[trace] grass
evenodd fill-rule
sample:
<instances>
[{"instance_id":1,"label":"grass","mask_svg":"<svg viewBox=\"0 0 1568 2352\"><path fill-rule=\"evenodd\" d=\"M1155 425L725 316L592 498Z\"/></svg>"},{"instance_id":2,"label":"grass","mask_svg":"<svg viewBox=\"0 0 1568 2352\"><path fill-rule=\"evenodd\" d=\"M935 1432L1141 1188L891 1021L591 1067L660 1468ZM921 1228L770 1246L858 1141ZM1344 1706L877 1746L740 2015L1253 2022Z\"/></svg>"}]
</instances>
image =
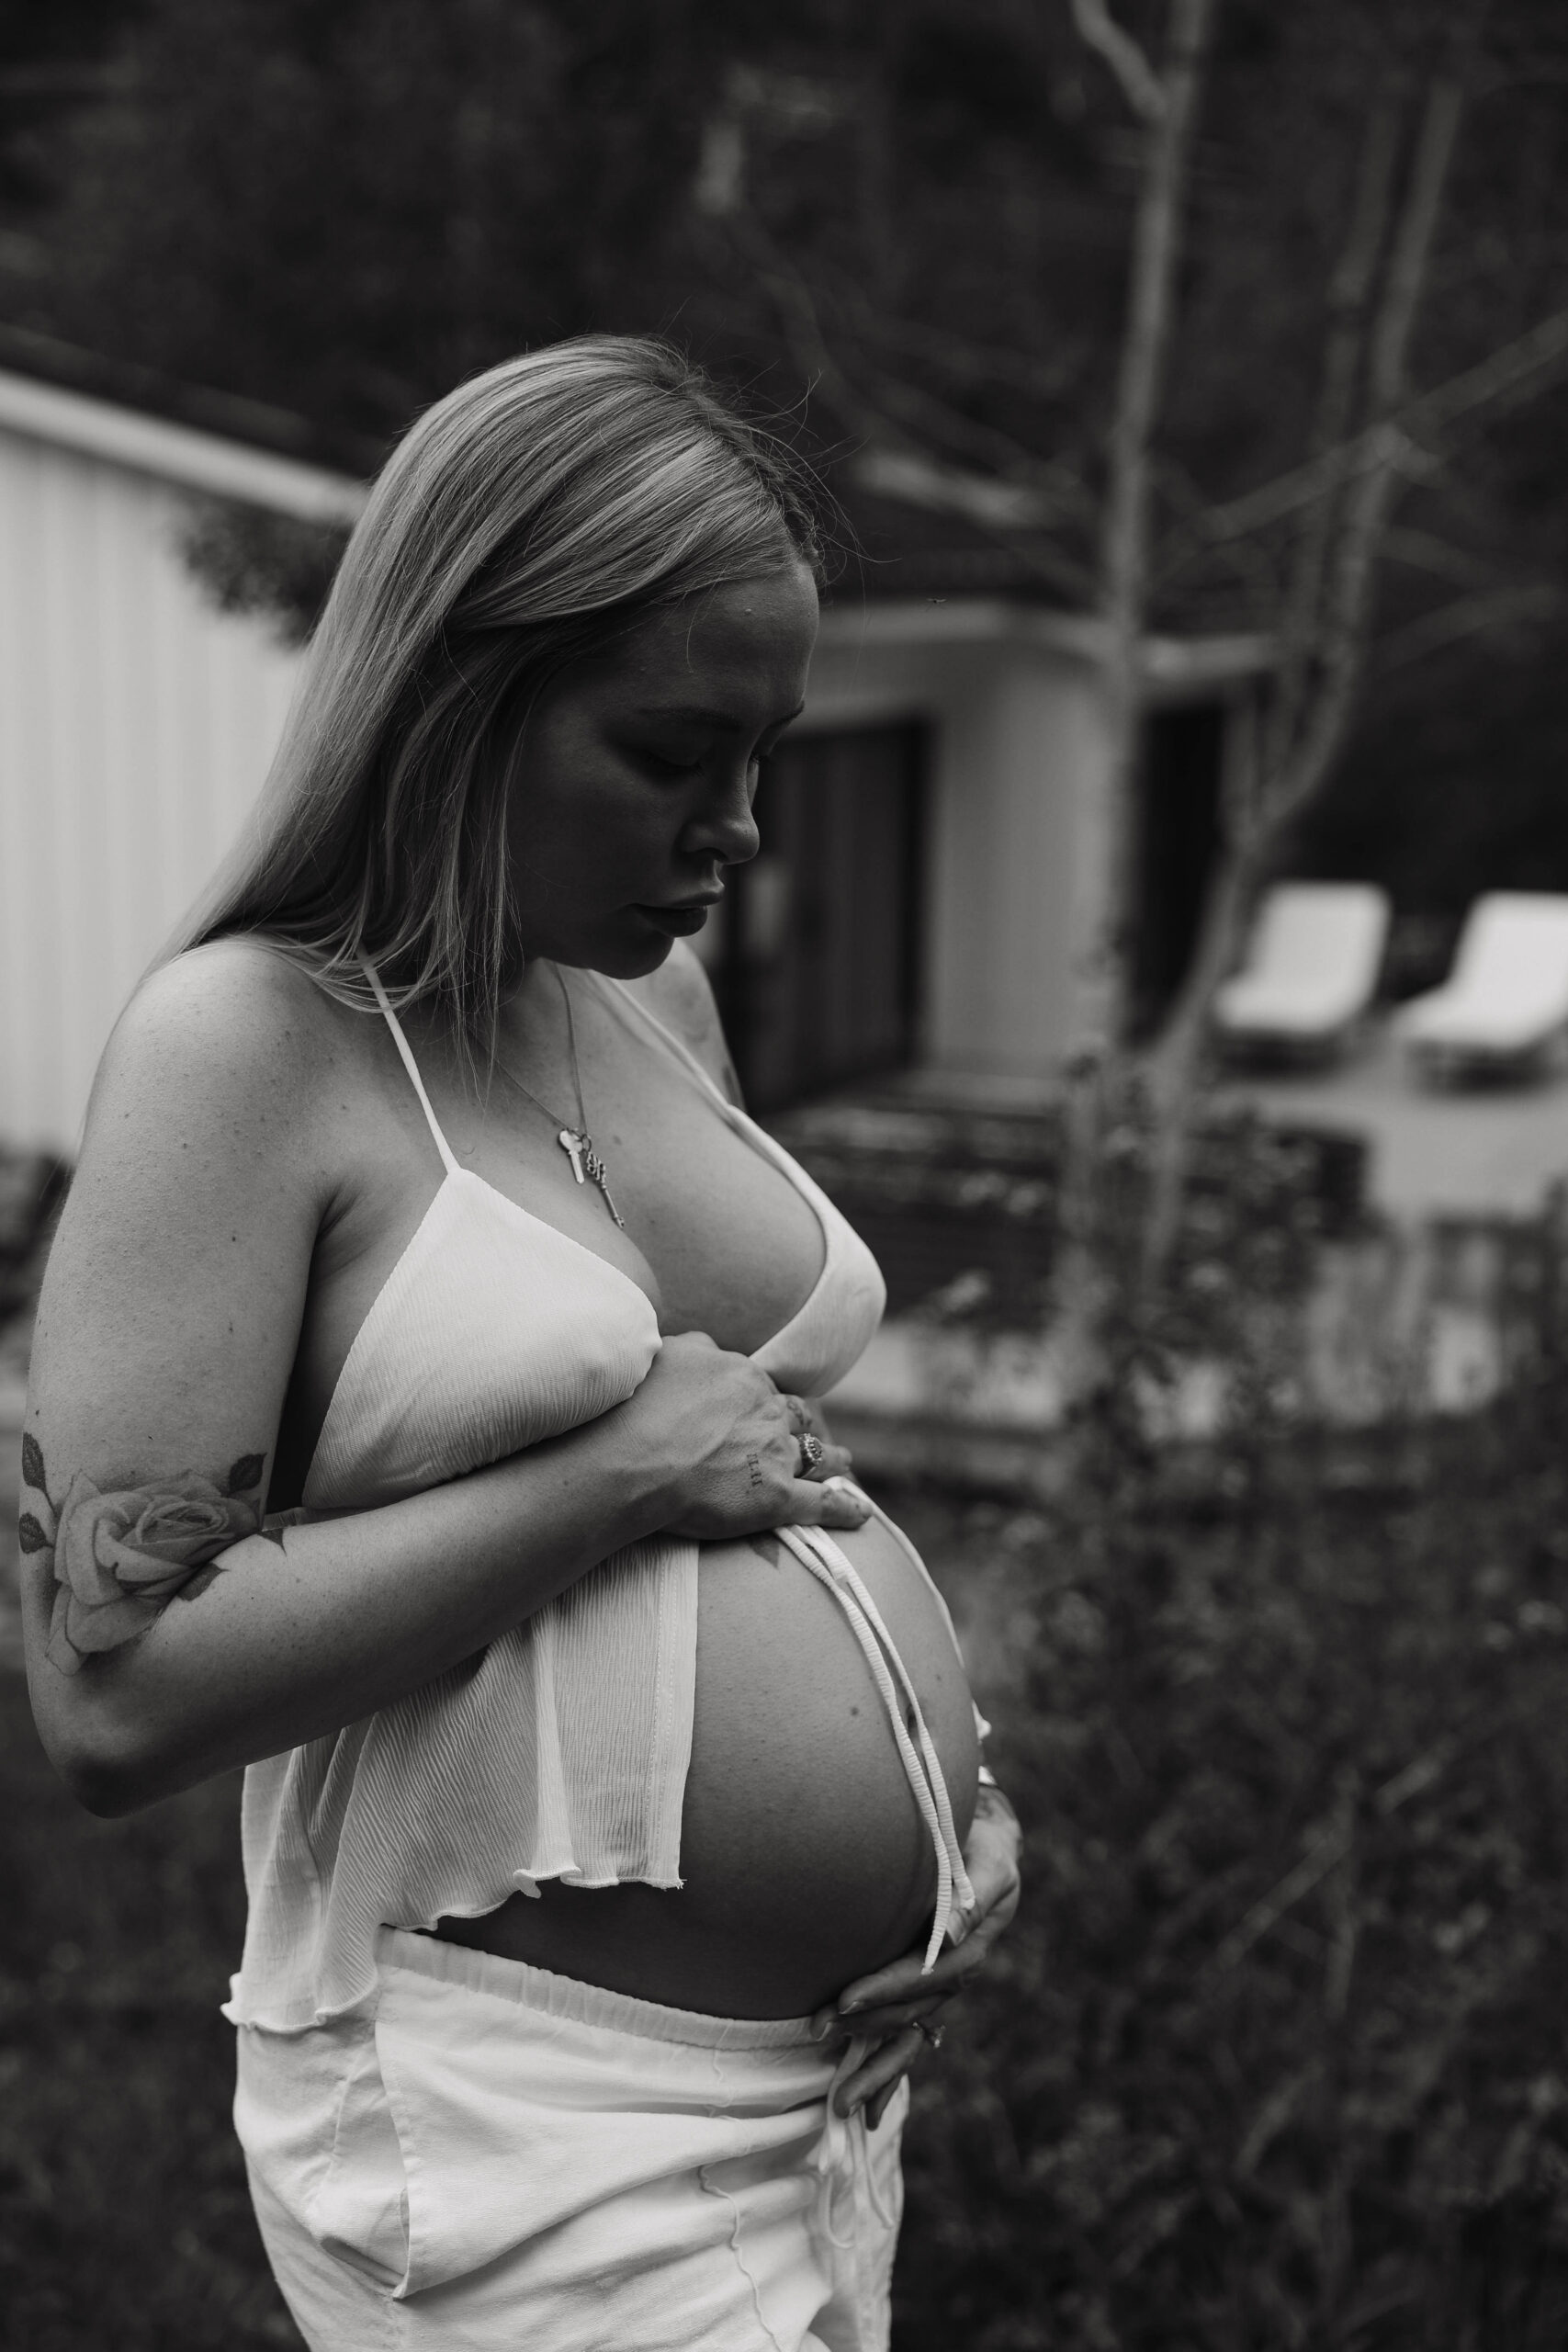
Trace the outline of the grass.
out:
<instances>
[{"instance_id":1,"label":"grass","mask_svg":"<svg viewBox=\"0 0 1568 2352\"><path fill-rule=\"evenodd\" d=\"M959 1536L977 1551L1010 1544L1023 1563L1039 1624L1022 1706L1011 1711L998 1761L1028 1821L1028 1900L994 1979L969 2005L919 2088L909 2145L910 2217L898 2275L898 2352L1559 2352L1568 2338L1568 2076L1562 2017L1568 1945L1568 1503L1561 1387L1482 1422L1417 1433L1375 1481L1338 1486L1334 1464L1301 1437L1268 1463L1237 1453L1202 1498L1181 1503L1156 1481L1049 1517L998 1513Z\"/></svg>"},{"instance_id":2,"label":"grass","mask_svg":"<svg viewBox=\"0 0 1568 2352\"><path fill-rule=\"evenodd\" d=\"M268 2352L300 2343L271 2283L251 2215L241 2159L228 2121L232 2083L232 2031L218 2014L243 1928L235 1780L221 1780L123 1823L97 1822L82 1813L54 1777L38 1745L19 1676L0 1676L0 1783L6 1795L0 1860L7 1899L0 1910L0 2343L34 2352Z\"/></svg>"}]
</instances>

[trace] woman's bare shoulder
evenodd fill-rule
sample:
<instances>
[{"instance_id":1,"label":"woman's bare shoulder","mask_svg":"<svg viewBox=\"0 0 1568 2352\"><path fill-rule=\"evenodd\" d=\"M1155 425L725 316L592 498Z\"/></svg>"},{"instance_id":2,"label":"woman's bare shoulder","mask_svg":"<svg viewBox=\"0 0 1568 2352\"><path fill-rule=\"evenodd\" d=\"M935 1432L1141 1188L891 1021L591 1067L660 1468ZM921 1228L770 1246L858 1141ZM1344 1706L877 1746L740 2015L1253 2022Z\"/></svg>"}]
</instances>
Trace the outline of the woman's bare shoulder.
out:
<instances>
[{"instance_id":1,"label":"woman's bare shoulder","mask_svg":"<svg viewBox=\"0 0 1568 2352\"><path fill-rule=\"evenodd\" d=\"M740 1102L739 1082L726 1040L712 985L702 961L688 944L677 940L665 962L652 974L629 985L649 1009L682 1041L732 1102Z\"/></svg>"},{"instance_id":2,"label":"woman's bare shoulder","mask_svg":"<svg viewBox=\"0 0 1568 2352\"><path fill-rule=\"evenodd\" d=\"M165 1115L180 1109L205 1110L219 1120L248 1104L244 1126L268 1107L288 1107L289 1128L297 1137L310 1122L310 1113L352 1050L354 1013L326 995L304 968L263 939L240 935L204 944L163 965L142 981L120 1017L101 1059L88 1119L88 1140L107 1115L118 1124L137 1123L138 1106Z\"/></svg>"}]
</instances>

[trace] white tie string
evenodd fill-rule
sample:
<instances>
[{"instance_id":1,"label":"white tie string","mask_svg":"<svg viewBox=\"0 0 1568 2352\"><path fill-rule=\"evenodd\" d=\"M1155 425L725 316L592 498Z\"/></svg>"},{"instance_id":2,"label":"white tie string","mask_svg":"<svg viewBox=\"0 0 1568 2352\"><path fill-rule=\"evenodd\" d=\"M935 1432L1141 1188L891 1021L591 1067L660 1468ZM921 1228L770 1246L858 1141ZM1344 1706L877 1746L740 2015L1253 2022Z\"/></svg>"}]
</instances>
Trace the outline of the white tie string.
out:
<instances>
[{"instance_id":1,"label":"white tie string","mask_svg":"<svg viewBox=\"0 0 1568 2352\"><path fill-rule=\"evenodd\" d=\"M915 1801L932 1840L939 1885L932 1928L922 1965L922 1974L931 1973L952 1922L956 1902L967 1909L973 1905L973 1891L964 1867L943 1776L916 1692L869 1590L840 1547L820 1528L781 1528L777 1533L795 1555L834 1597L855 1634L883 1701ZM918 1754L905 1722L893 1668L912 1715L919 1744Z\"/></svg>"}]
</instances>

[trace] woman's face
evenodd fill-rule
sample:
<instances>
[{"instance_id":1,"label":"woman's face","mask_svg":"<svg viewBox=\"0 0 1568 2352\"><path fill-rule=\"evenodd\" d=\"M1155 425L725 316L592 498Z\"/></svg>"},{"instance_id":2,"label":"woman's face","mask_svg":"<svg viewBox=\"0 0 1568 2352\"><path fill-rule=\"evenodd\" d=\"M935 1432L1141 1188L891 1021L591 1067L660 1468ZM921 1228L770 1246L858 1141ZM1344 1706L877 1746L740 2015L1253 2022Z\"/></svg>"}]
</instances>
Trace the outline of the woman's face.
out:
<instances>
[{"instance_id":1,"label":"woman's face","mask_svg":"<svg viewBox=\"0 0 1568 2352\"><path fill-rule=\"evenodd\" d=\"M737 582L654 614L601 658L574 669L540 696L522 737L509 814L509 853L524 954L629 978L653 970L665 959L672 939L693 934L722 891L722 868L754 856L759 842L751 809L760 763L800 707L818 618L816 589L804 564L785 572Z\"/></svg>"}]
</instances>

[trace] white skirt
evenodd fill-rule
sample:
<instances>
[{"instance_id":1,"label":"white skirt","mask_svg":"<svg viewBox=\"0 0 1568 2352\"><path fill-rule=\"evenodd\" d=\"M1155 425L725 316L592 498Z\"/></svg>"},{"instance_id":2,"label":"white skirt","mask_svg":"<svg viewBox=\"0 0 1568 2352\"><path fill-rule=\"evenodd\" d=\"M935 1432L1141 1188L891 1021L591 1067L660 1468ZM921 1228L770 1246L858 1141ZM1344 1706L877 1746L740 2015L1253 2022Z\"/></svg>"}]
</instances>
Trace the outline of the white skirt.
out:
<instances>
[{"instance_id":1,"label":"white skirt","mask_svg":"<svg viewBox=\"0 0 1568 2352\"><path fill-rule=\"evenodd\" d=\"M378 1942L375 2009L293 2034L241 2026L236 2119L265 2248L286 2301L314 2352L886 2352L891 2271L901 2205L899 2136L908 2099L902 2087L877 2132L830 2114L829 2089L864 2051L814 2042L807 2020L726 2020L661 2007L419 1934L384 1929Z\"/></svg>"}]
</instances>

